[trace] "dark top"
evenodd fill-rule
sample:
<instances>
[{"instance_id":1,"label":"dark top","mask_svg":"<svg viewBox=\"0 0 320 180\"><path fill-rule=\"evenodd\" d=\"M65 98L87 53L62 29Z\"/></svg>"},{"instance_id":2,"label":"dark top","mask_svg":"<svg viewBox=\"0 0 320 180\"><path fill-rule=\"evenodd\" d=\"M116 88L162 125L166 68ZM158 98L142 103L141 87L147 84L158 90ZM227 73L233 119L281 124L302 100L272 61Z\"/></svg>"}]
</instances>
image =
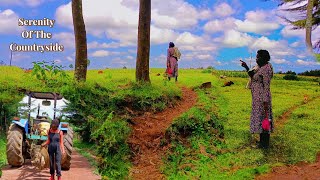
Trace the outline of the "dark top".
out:
<instances>
[{"instance_id":1,"label":"dark top","mask_svg":"<svg viewBox=\"0 0 320 180\"><path fill-rule=\"evenodd\" d=\"M59 129L58 133L54 133L50 132L50 129L49 131L49 137L50 143L48 149L50 154L50 152L56 152L58 149L60 152L60 131Z\"/></svg>"}]
</instances>

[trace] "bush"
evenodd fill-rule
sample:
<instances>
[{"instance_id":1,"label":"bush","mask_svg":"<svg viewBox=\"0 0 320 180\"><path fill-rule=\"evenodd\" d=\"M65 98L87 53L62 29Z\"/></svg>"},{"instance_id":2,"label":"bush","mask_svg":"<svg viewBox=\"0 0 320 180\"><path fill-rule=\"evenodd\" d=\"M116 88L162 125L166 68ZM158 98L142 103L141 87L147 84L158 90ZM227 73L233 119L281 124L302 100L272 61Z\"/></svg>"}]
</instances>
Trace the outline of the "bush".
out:
<instances>
[{"instance_id":1,"label":"bush","mask_svg":"<svg viewBox=\"0 0 320 180\"><path fill-rule=\"evenodd\" d=\"M206 69L204 70L200 71L203 73L212 73L212 69Z\"/></svg>"},{"instance_id":2,"label":"bush","mask_svg":"<svg viewBox=\"0 0 320 180\"><path fill-rule=\"evenodd\" d=\"M191 135L200 134L204 134L209 132L211 134L215 134L219 136L223 137L223 126L219 120L214 113L205 111L207 110L196 108L192 108L189 112L184 114L180 117L174 121L174 122L171 126L166 132L166 137L170 137L173 141L177 136L181 135L182 137L186 137Z\"/></svg>"},{"instance_id":3,"label":"bush","mask_svg":"<svg viewBox=\"0 0 320 180\"><path fill-rule=\"evenodd\" d=\"M284 74L289 74L296 75L296 73L292 71L288 71Z\"/></svg>"},{"instance_id":4,"label":"bush","mask_svg":"<svg viewBox=\"0 0 320 180\"><path fill-rule=\"evenodd\" d=\"M288 80L298 80L298 77L296 75L292 74L286 74L283 78L283 79Z\"/></svg>"},{"instance_id":5,"label":"bush","mask_svg":"<svg viewBox=\"0 0 320 180\"><path fill-rule=\"evenodd\" d=\"M122 179L128 176L128 172L129 166L128 159L130 150L128 144L127 146L126 140L130 133L130 127L128 126L126 121L114 118L112 113L110 113L107 119L101 124L99 128L94 131L91 137L96 141L98 153L102 158L99 159L99 170L102 175L117 179Z\"/></svg>"}]
</instances>

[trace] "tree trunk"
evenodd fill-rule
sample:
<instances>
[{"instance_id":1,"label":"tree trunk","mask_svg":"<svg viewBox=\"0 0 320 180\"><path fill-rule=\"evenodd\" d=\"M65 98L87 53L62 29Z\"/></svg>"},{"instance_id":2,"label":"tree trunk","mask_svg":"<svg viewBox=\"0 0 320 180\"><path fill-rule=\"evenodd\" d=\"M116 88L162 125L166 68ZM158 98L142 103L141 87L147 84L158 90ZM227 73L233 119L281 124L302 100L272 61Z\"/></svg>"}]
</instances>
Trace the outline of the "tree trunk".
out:
<instances>
[{"instance_id":1,"label":"tree trunk","mask_svg":"<svg viewBox=\"0 0 320 180\"><path fill-rule=\"evenodd\" d=\"M145 82L150 83L149 70L149 66L150 44L150 35L151 13L151 0L140 0L139 7L139 16L138 33L138 37L136 67L136 81L139 82Z\"/></svg>"},{"instance_id":2,"label":"tree trunk","mask_svg":"<svg viewBox=\"0 0 320 180\"><path fill-rule=\"evenodd\" d=\"M76 54L75 59L75 72L74 76L77 81L86 81L87 67L88 63L87 52L87 42L85 25L83 17L82 8L82 0L72 0L72 12L74 29L75 41Z\"/></svg>"},{"instance_id":3,"label":"tree trunk","mask_svg":"<svg viewBox=\"0 0 320 180\"><path fill-rule=\"evenodd\" d=\"M308 49L309 52L312 52L313 50L313 48L311 38L312 30L312 26L313 16L312 18L314 4L314 0L308 0L307 8L307 12L306 27L305 26L306 30L306 45Z\"/></svg>"}]
</instances>

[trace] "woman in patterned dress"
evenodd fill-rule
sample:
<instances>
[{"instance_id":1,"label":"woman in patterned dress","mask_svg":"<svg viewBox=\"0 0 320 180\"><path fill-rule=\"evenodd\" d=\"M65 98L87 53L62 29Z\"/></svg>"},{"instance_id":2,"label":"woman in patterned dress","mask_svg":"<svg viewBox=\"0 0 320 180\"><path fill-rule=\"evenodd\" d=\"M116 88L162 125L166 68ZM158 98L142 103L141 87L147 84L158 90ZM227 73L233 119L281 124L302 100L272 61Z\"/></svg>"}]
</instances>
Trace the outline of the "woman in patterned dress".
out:
<instances>
[{"instance_id":1,"label":"woman in patterned dress","mask_svg":"<svg viewBox=\"0 0 320 180\"><path fill-rule=\"evenodd\" d=\"M241 66L245 68L249 75L251 79L249 86L251 90L252 96L252 109L250 121L250 132L253 134L260 134L260 138L259 147L264 148L269 148L270 133L273 132L273 119L271 98L270 85L271 80L273 76L273 69L271 64L269 63L270 59L270 53L266 50L258 50L256 58L257 66L250 70L246 63L240 60L242 62ZM271 120L270 130L266 131L262 129L262 122L265 117Z\"/></svg>"},{"instance_id":2,"label":"woman in patterned dress","mask_svg":"<svg viewBox=\"0 0 320 180\"><path fill-rule=\"evenodd\" d=\"M178 75L178 61L177 57L174 57L175 50L174 49L175 46L173 42L170 42L169 45L169 47L167 51L167 70L170 67L172 70L172 74L168 74L168 76L169 82L171 78L175 78L175 81L177 81Z\"/></svg>"}]
</instances>

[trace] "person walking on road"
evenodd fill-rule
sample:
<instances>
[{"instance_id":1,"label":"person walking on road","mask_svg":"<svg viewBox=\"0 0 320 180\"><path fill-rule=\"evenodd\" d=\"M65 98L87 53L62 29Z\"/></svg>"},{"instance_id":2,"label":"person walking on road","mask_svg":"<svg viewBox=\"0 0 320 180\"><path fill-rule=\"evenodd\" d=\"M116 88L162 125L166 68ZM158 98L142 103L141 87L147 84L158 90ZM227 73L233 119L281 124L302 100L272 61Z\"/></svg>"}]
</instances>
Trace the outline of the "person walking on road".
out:
<instances>
[{"instance_id":1,"label":"person walking on road","mask_svg":"<svg viewBox=\"0 0 320 180\"><path fill-rule=\"evenodd\" d=\"M47 145L48 145L48 150L50 161L50 172L51 176L49 180L54 180L55 167L56 165L56 174L58 178L58 180L61 180L61 164L62 154L66 154L65 153L63 142L63 132L60 130L58 130L59 125L59 121L56 119L54 119L51 124L51 126L49 130L48 129L48 133L47 137L48 137L47 141L42 144L41 146L43 147Z\"/></svg>"}]
</instances>

